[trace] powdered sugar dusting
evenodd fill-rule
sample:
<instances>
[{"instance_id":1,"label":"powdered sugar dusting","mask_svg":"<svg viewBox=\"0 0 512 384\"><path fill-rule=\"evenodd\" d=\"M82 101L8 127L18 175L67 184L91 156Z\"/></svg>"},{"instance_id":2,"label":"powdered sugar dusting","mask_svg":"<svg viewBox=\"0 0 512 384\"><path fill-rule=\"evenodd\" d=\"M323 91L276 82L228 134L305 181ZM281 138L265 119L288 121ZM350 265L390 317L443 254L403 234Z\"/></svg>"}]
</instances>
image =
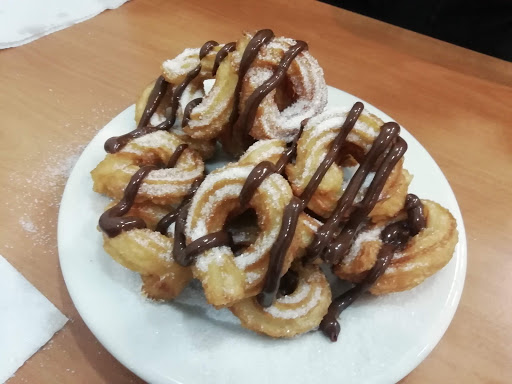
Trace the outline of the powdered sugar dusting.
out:
<instances>
[{"instance_id":1,"label":"powdered sugar dusting","mask_svg":"<svg viewBox=\"0 0 512 384\"><path fill-rule=\"evenodd\" d=\"M297 308L289 309L282 309L278 308L275 304L267 308L264 308L264 311L268 313L274 317L284 319L296 319L304 316L312 310L318 303L321 297L321 288L317 287L311 297L309 301L303 305Z\"/></svg>"},{"instance_id":2,"label":"powdered sugar dusting","mask_svg":"<svg viewBox=\"0 0 512 384\"><path fill-rule=\"evenodd\" d=\"M299 185L303 185L307 183L325 157L328 149L338 134L347 116L349 109L345 108L328 108L320 114L311 118L304 128L303 138L299 142L299 146L312 142L314 143L309 152L309 156L305 159L304 166L297 180L293 181ZM378 131L369 126L360 119L359 119L352 130L347 137L347 141L354 142L361 146L361 135L368 136L374 138L378 135ZM345 178L342 188L345 189L348 184L348 179ZM361 114L370 119L370 115L364 110ZM371 145L363 142L366 151ZM360 201L362 195L359 195L355 202ZM371 181L371 178L367 180Z\"/></svg>"},{"instance_id":3,"label":"powdered sugar dusting","mask_svg":"<svg viewBox=\"0 0 512 384\"><path fill-rule=\"evenodd\" d=\"M273 70L269 68L264 68L252 67L246 72L246 77L251 85L255 88L259 86L273 75L274 71Z\"/></svg>"},{"instance_id":4,"label":"powdered sugar dusting","mask_svg":"<svg viewBox=\"0 0 512 384\"><path fill-rule=\"evenodd\" d=\"M152 126L156 126L162 123L166 120L166 118L163 114L156 112L150 117L150 123Z\"/></svg>"},{"instance_id":5,"label":"powdered sugar dusting","mask_svg":"<svg viewBox=\"0 0 512 384\"><path fill-rule=\"evenodd\" d=\"M247 177L252 168L251 166L243 167L232 167L226 166L209 174L201 184L193 198L191 203L190 212L194 212L198 209L197 207L200 200L210 191L214 189L215 184L225 180L240 180L241 184ZM187 219L186 228L186 234L194 240L206 234L206 226L204 217L194 224L194 228L191 228L191 218L196 215L189 214ZM206 209L203 205L202 211L212 207L214 203L219 201L222 196L218 196L216 201L215 201L215 197L209 199L205 205ZM239 185L239 190L241 190L242 185Z\"/></svg>"},{"instance_id":6,"label":"powdered sugar dusting","mask_svg":"<svg viewBox=\"0 0 512 384\"><path fill-rule=\"evenodd\" d=\"M181 53L173 59L168 60L164 61L162 65L162 69L169 74L171 74L176 77L187 74L190 70L199 64L199 48L187 48Z\"/></svg>"},{"instance_id":7,"label":"powdered sugar dusting","mask_svg":"<svg viewBox=\"0 0 512 384\"><path fill-rule=\"evenodd\" d=\"M84 146L76 145L55 145L51 154L37 154L37 161L26 160L33 166L33 171L27 176L17 173L12 173L9 177L9 182L17 187L18 192L10 201L5 203L10 211L15 212L19 216L18 223L32 244L40 246L55 244L51 251L56 251L55 235L57 214L56 210L59 205L63 186ZM46 253L46 247L41 247L41 252Z\"/></svg>"},{"instance_id":8,"label":"powdered sugar dusting","mask_svg":"<svg viewBox=\"0 0 512 384\"><path fill-rule=\"evenodd\" d=\"M192 201L189 215L187 219L186 232L192 241L209 233L207 226L207 221L217 205L226 200L238 198L245 180L253 168L252 166L239 167L227 166L208 175L199 188ZM279 230L277 226L268 231L260 234L252 246L243 253L234 259L236 266L242 270L253 264L268 252L277 237ZM202 270L208 266L213 261L221 261L223 251L227 257L232 255L230 248L226 247L210 249L197 257L196 266ZM273 174L264 181L259 188L269 195L274 196L281 194L281 190L276 190L275 185L287 182L279 175ZM268 210L282 210L277 201L270 198ZM224 183L230 180L237 182L224 185L220 188L215 185L220 182ZM199 218L192 224L192 217ZM222 248L222 253L218 250Z\"/></svg>"},{"instance_id":9,"label":"powdered sugar dusting","mask_svg":"<svg viewBox=\"0 0 512 384\"><path fill-rule=\"evenodd\" d=\"M368 231L361 232L356 238L349 252L342 261L342 265L348 265L353 262L353 261L359 253L361 249L363 243L371 241L375 241L380 239L380 235L384 227L380 226L372 229Z\"/></svg>"},{"instance_id":10,"label":"powdered sugar dusting","mask_svg":"<svg viewBox=\"0 0 512 384\"><path fill-rule=\"evenodd\" d=\"M385 273L393 273L398 271L405 272L410 271L414 269L421 268L425 268L429 266L428 262L415 261L413 260L406 263L397 265L392 265L388 267ZM396 258L400 258L404 256L400 254L399 254L400 255ZM396 256L396 253L393 257L394 260Z\"/></svg>"},{"instance_id":11,"label":"powdered sugar dusting","mask_svg":"<svg viewBox=\"0 0 512 384\"><path fill-rule=\"evenodd\" d=\"M307 51L302 51L295 59L293 65L297 66L299 74L295 76L288 76L297 97L296 101L280 112L274 100L275 90L269 93L263 100L257 109L266 113L258 113L254 125L261 128L265 133L266 137L283 139L288 142L292 141L299 129L302 121L322 111L327 103L327 88L322 69L314 57ZM274 66L278 65L285 52L296 42L292 39L276 38L265 47L261 49L257 58ZM267 67L253 67L247 72L243 88L250 86L248 94L252 93L257 87L261 85L272 75L273 71Z\"/></svg>"},{"instance_id":12,"label":"powdered sugar dusting","mask_svg":"<svg viewBox=\"0 0 512 384\"><path fill-rule=\"evenodd\" d=\"M136 243L140 246L144 248L148 248L150 246L150 242L149 239L144 236L140 236L136 235L137 233L137 231L133 230L134 231L129 231L129 234Z\"/></svg>"},{"instance_id":13,"label":"powdered sugar dusting","mask_svg":"<svg viewBox=\"0 0 512 384\"><path fill-rule=\"evenodd\" d=\"M19 222L22 227L25 231L33 233L37 232L37 228L35 225L27 215L23 215L19 220Z\"/></svg>"},{"instance_id":14,"label":"powdered sugar dusting","mask_svg":"<svg viewBox=\"0 0 512 384\"><path fill-rule=\"evenodd\" d=\"M270 139L266 140L261 140L256 142L247 149L243 156L240 157L239 161L242 162L246 160L252 156L251 163L257 164L265 160L267 160L273 156L282 154L284 149L283 142L278 139Z\"/></svg>"},{"instance_id":15,"label":"powdered sugar dusting","mask_svg":"<svg viewBox=\"0 0 512 384\"><path fill-rule=\"evenodd\" d=\"M163 130L159 130L154 132L147 134L132 140L123 148L122 148L120 152L129 153L142 154L145 148L162 148L170 152L174 152L177 146L181 144L181 140L175 135Z\"/></svg>"},{"instance_id":16,"label":"powdered sugar dusting","mask_svg":"<svg viewBox=\"0 0 512 384\"><path fill-rule=\"evenodd\" d=\"M206 224L207 219L211 217L214 207L224 200L238 197L242 189L242 185L238 184L229 184L223 187L212 191L210 196L207 201L199 211L200 218L197 222L195 226L190 233L192 240L196 240L198 238L208 234L207 223Z\"/></svg>"},{"instance_id":17,"label":"powdered sugar dusting","mask_svg":"<svg viewBox=\"0 0 512 384\"><path fill-rule=\"evenodd\" d=\"M164 260L169 262L173 261L172 254L172 243L170 239L162 235L158 232L152 231L147 229L143 229L137 230L138 229L127 232L129 237L143 248L149 249L152 252L158 252L158 257Z\"/></svg>"},{"instance_id":18,"label":"powdered sugar dusting","mask_svg":"<svg viewBox=\"0 0 512 384\"><path fill-rule=\"evenodd\" d=\"M303 220L304 225L306 226L314 232L316 233L322 223L318 220L313 218L309 218L308 220Z\"/></svg>"},{"instance_id":19,"label":"powdered sugar dusting","mask_svg":"<svg viewBox=\"0 0 512 384\"><path fill-rule=\"evenodd\" d=\"M110 120L110 116L117 114L118 108L109 107L98 101L92 109L84 109L82 113L71 115L62 112L62 117L54 122L54 126L61 126L59 131L49 131L42 134L35 134L39 139L26 139L31 148L24 147L25 151L23 161L27 166L13 169L12 173L3 181L12 186L9 196L3 199L6 213L12 217L14 226L18 231L14 230L8 233L21 237L14 243L23 245L24 257L31 258L46 254L57 255L56 231L58 210L64 186L71 171L85 146L99 129ZM57 107L62 107L63 101L57 88L50 96ZM14 248L4 241L3 246L7 248ZM84 92L93 93L92 89L84 88ZM33 252L31 246L38 251ZM37 143L30 140L37 140Z\"/></svg>"},{"instance_id":20,"label":"powdered sugar dusting","mask_svg":"<svg viewBox=\"0 0 512 384\"><path fill-rule=\"evenodd\" d=\"M331 132L326 134L320 138L314 138L316 139L310 153L312 154L306 159L304 167L300 178L298 182L305 185L307 181L311 178L320 164L324 159L327 153L326 146L333 141L336 136L337 135Z\"/></svg>"},{"instance_id":21,"label":"powdered sugar dusting","mask_svg":"<svg viewBox=\"0 0 512 384\"><path fill-rule=\"evenodd\" d=\"M188 125L191 128L203 127L212 123L215 118L216 120L228 106L229 102L229 98L221 97L224 89L214 83L213 87L210 90L203 98L202 102L192 110L192 111Z\"/></svg>"},{"instance_id":22,"label":"powdered sugar dusting","mask_svg":"<svg viewBox=\"0 0 512 384\"><path fill-rule=\"evenodd\" d=\"M247 272L245 276L246 278L246 283L248 284L252 284L261 278L262 274L257 272Z\"/></svg>"},{"instance_id":23,"label":"powdered sugar dusting","mask_svg":"<svg viewBox=\"0 0 512 384\"><path fill-rule=\"evenodd\" d=\"M145 183L139 188L139 193L154 197L162 197L175 194L176 195L182 195L186 194L189 189L189 185L160 184L151 184Z\"/></svg>"},{"instance_id":24,"label":"powdered sugar dusting","mask_svg":"<svg viewBox=\"0 0 512 384\"><path fill-rule=\"evenodd\" d=\"M221 247L211 249L196 259L195 266L203 272L207 272L209 265L213 263L218 266L223 266L226 255L231 251L228 247L223 246Z\"/></svg>"},{"instance_id":25,"label":"powdered sugar dusting","mask_svg":"<svg viewBox=\"0 0 512 384\"><path fill-rule=\"evenodd\" d=\"M270 41L266 46L267 50L271 50L276 49L285 50L289 47L295 44L296 44L296 40L290 38L284 37L278 37L280 38L275 38Z\"/></svg>"},{"instance_id":26,"label":"powdered sugar dusting","mask_svg":"<svg viewBox=\"0 0 512 384\"><path fill-rule=\"evenodd\" d=\"M204 166L197 166L194 162L193 155L189 152L185 151L180 157L175 167L159 169L151 171L145 179L139 190L139 194L144 194L153 197L158 197L175 194L185 195L194 181L202 176ZM147 135L134 139L123 148L121 152L132 153L139 155L146 151L147 148L159 148L171 153L175 151L177 146L183 142L175 135L166 131L156 131ZM140 168L135 164L128 166L122 162L121 165L113 168L122 172L132 175Z\"/></svg>"},{"instance_id":27,"label":"powdered sugar dusting","mask_svg":"<svg viewBox=\"0 0 512 384\"><path fill-rule=\"evenodd\" d=\"M300 286L293 294L284 296L277 299L277 302L281 304L295 304L300 302L306 298L309 293L311 289L311 288L310 284L305 283Z\"/></svg>"},{"instance_id":28,"label":"powdered sugar dusting","mask_svg":"<svg viewBox=\"0 0 512 384\"><path fill-rule=\"evenodd\" d=\"M310 119L306 127L307 130L314 130L315 135L319 135L322 131L332 130L337 134L343 124L350 109L345 107L339 108L328 108L320 114ZM379 131L368 125L359 118L347 137L347 141L356 143L360 145L364 144L365 150L368 150L371 145L361 141L361 136L366 136L370 138L374 138L378 135ZM361 115L371 120L372 119L371 115L364 110Z\"/></svg>"}]
</instances>

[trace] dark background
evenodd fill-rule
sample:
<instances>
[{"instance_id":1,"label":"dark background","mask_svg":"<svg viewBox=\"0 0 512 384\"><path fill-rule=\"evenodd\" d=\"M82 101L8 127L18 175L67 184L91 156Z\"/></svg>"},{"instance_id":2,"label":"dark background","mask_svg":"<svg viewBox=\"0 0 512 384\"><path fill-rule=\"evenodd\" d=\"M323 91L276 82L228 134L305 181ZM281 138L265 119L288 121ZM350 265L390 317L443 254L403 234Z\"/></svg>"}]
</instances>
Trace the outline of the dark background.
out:
<instances>
[{"instance_id":1,"label":"dark background","mask_svg":"<svg viewBox=\"0 0 512 384\"><path fill-rule=\"evenodd\" d=\"M480 1L472 0L467 1L459 0L323 0L321 1L364 15L411 30L470 49L506 60L512 61L512 0L484 0Z\"/></svg>"}]
</instances>

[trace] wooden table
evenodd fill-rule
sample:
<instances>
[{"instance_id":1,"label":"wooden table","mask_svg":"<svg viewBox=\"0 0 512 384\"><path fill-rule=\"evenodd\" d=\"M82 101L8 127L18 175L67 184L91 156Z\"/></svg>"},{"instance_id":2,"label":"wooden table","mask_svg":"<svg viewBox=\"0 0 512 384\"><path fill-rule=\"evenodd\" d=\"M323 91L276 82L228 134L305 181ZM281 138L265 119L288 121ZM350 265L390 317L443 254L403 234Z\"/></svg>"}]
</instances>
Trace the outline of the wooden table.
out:
<instances>
[{"instance_id":1,"label":"wooden table","mask_svg":"<svg viewBox=\"0 0 512 384\"><path fill-rule=\"evenodd\" d=\"M142 87L154 78L162 61L177 54L185 47L195 47L212 38L222 42L234 39L241 31L268 27L283 35L304 39L323 67L329 84L359 96L393 116L413 133L434 157L448 178L458 198L466 224L469 253L467 279L459 308L451 325L440 343L425 361L405 379L402 383L461 382L505 382L512 378L512 310L510 304L512 265L512 208L512 64L429 38L316 2L275 0L243 1L167 1L133 0L116 10L106 12L90 20L21 47L0 51L0 108L2 119L0 134L0 179L2 188L0 252L71 320L44 349L33 356L9 383L136 383L141 381L117 362L98 342L84 324L71 302L60 272L56 244L56 225L59 201L69 167L81 149L101 127L134 101Z\"/></svg>"}]
</instances>

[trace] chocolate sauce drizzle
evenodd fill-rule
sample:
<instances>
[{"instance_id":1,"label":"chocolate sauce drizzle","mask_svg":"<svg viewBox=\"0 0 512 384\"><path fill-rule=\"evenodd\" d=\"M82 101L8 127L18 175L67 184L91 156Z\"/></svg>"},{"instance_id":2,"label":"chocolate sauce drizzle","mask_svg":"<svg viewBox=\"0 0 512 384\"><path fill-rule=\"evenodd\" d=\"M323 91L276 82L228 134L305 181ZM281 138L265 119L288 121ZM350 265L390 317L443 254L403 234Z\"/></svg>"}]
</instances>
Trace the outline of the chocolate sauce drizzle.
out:
<instances>
[{"instance_id":1,"label":"chocolate sauce drizzle","mask_svg":"<svg viewBox=\"0 0 512 384\"><path fill-rule=\"evenodd\" d=\"M168 228L175 222L180 211L180 209L175 209L177 210L173 210L160 219L156 226L155 230L163 235L167 235Z\"/></svg>"},{"instance_id":2,"label":"chocolate sauce drizzle","mask_svg":"<svg viewBox=\"0 0 512 384\"><path fill-rule=\"evenodd\" d=\"M202 68L202 64L200 62L197 66L188 73L183 81L175 88L171 102L171 111L169 117L155 128L162 130L169 130L175 123L180 100L183 93L187 87L199 74ZM199 60L202 60L218 43L214 41L208 41L201 47L199 55Z\"/></svg>"},{"instance_id":3,"label":"chocolate sauce drizzle","mask_svg":"<svg viewBox=\"0 0 512 384\"><path fill-rule=\"evenodd\" d=\"M203 98L197 98L192 100L191 100L186 106L183 113L182 126L182 128L188 125L188 123L190 119L190 115L193 109L202 102Z\"/></svg>"},{"instance_id":4,"label":"chocolate sauce drizzle","mask_svg":"<svg viewBox=\"0 0 512 384\"><path fill-rule=\"evenodd\" d=\"M301 122L301 126L299 132L291 144L280 157L275 165L269 161L263 161L255 166L248 176L242 188L240 195L240 203L242 207L246 207L253 196L257 189L267 177L274 173L282 174L286 166L296 154L297 143L307 122L310 119L306 119Z\"/></svg>"},{"instance_id":5,"label":"chocolate sauce drizzle","mask_svg":"<svg viewBox=\"0 0 512 384\"><path fill-rule=\"evenodd\" d=\"M182 266L190 266L193 262L196 256L209 249L224 246L231 246L233 242L230 234L226 231L220 231L208 234L199 238L187 245L186 242L185 230L188 213L190 206L190 202L181 208L176 218L174 236L173 257L176 262Z\"/></svg>"},{"instance_id":6,"label":"chocolate sauce drizzle","mask_svg":"<svg viewBox=\"0 0 512 384\"><path fill-rule=\"evenodd\" d=\"M302 50L307 49L307 43L299 41L286 52L274 74L252 94L242 115L238 119L238 112L239 94L243 77L256 57L261 46L268 43L274 36L271 30L258 31L248 44L244 52L240 65L238 82L235 91L235 101L230 120L235 121L241 120L244 126L251 125L257 107L263 98L280 84L283 80L287 70L295 58ZM184 233L186 222L186 216L189 206L185 204L176 211L170 213L163 218L157 228L161 233L165 233L169 225L175 222L173 257L181 265L186 266L191 264L195 256L207 249L224 245L232 245L233 241L229 232L221 231L201 237L187 246ZM285 166L296 151L296 140L291 146L276 165L268 162L267 166L271 166L274 172L282 173ZM220 63L226 57L228 53L235 49L235 44L230 43L223 47L217 54L215 62ZM186 107L184 115L187 122L191 111L200 101L193 100ZM250 196L258 188L253 184L253 191L244 191L244 195ZM177 87L173 96L182 92L181 87L186 81ZM197 76L193 70L186 76L193 78ZM291 224L290 231L294 231L296 224ZM244 144L239 148L244 149L248 146ZM200 71L200 66L194 70ZM214 65L215 71L219 67ZM293 236L291 232L290 242ZM248 135L248 129L245 134Z\"/></svg>"},{"instance_id":7,"label":"chocolate sauce drizzle","mask_svg":"<svg viewBox=\"0 0 512 384\"><path fill-rule=\"evenodd\" d=\"M215 76L220 65L220 64L230 52L233 52L236 48L236 44L235 42L231 42L226 44L218 51L214 61L214 64L212 68L212 75Z\"/></svg>"},{"instance_id":8,"label":"chocolate sauce drizzle","mask_svg":"<svg viewBox=\"0 0 512 384\"><path fill-rule=\"evenodd\" d=\"M397 139L399 132L399 126L395 123L388 123L383 125L378 136L364 160L355 174L333 213L324 225L319 230L322 242L315 238L319 246L315 249L318 253L323 252L328 244L325 260L340 258L349 249L354 237L361 225L373 208L392 169L405 152L407 145L402 139ZM299 216L305 209L328 169L339 156L346 138L354 126L364 107L362 103L358 102L353 106L332 145L299 198L294 197L285 208L281 229L275 242L271 249L269 266L262 291L257 298L259 303L265 307L272 305L278 289L284 258L295 232ZM256 166L247 179L240 196L241 204L247 204L262 181L277 169L281 170L290 159L288 150L278 162L279 167L273 165L269 162L263 162ZM386 154L360 206L350 215L351 219L332 244L328 243L333 237L335 227L339 226L343 216L339 214L348 212L352 205L358 191L375 162L384 152ZM391 142L396 139L396 143ZM386 151L391 146L390 150Z\"/></svg>"},{"instance_id":9,"label":"chocolate sauce drizzle","mask_svg":"<svg viewBox=\"0 0 512 384\"><path fill-rule=\"evenodd\" d=\"M148 165L140 168L131 178L124 191L123 198L114 206L107 210L100 216L99 223L100 228L108 237L116 237L123 231L128 231L134 229L141 229L146 228L146 224L141 218L135 217L123 217L132 207L135 201L136 196L141 185L144 180L151 171L158 169L158 167L153 165ZM187 144L180 144L176 149L170 158L167 165L168 168L174 167L183 152L188 146Z\"/></svg>"},{"instance_id":10,"label":"chocolate sauce drizzle","mask_svg":"<svg viewBox=\"0 0 512 384\"><path fill-rule=\"evenodd\" d=\"M347 220L357 194L377 159L398 136L399 132L399 126L395 123L386 123L382 127L380 132L366 156L353 176L334 210L326 221L318 230L312 243L307 250L308 255L307 260L311 261L321 256L325 261L334 263L343 251L339 249L330 249L328 253L324 254L340 225ZM378 197L377 191L379 194L389 174L390 173L383 174L381 173L389 167L381 167L377 172L363 200L361 209L359 209L358 219L365 217L363 209L369 213L373 207L376 201L369 201ZM342 236L346 239L350 241L350 235L354 235L353 227L356 223L355 218L351 225L347 227ZM392 160L395 164L406 150L406 145L404 141L401 141L399 157L394 156Z\"/></svg>"},{"instance_id":11,"label":"chocolate sauce drizzle","mask_svg":"<svg viewBox=\"0 0 512 384\"><path fill-rule=\"evenodd\" d=\"M243 135L234 131L233 126L237 120L239 115L239 110L240 93L243 79L245 76L252 63L256 58L261 47L269 43L275 35L271 29L264 29L259 31L258 31L248 43L244 52L239 66L238 79L234 92L234 102L228 126L221 138L223 146L228 153L235 155L240 155L243 151Z\"/></svg>"},{"instance_id":12,"label":"chocolate sauce drizzle","mask_svg":"<svg viewBox=\"0 0 512 384\"><path fill-rule=\"evenodd\" d=\"M250 145L252 140L248 134L253 123L257 108L263 98L283 81L287 70L295 58L302 50L307 49L307 44L300 40L286 52L273 76L264 83L251 95L241 115L239 113L240 94L243 78L258 54L261 47L269 43L275 35L270 29L264 29L257 32L246 46L239 67L237 83L235 87L233 108L230 115L229 124L221 136L221 140L226 151L234 155L239 155ZM169 130L174 126L181 96L188 85L198 76L202 67L200 63L186 75L184 80L173 90L170 106L170 112L166 120L155 127L148 126L151 115L155 112L167 90L168 84L163 76L159 77L152 91L142 117L136 130L124 135L108 139L105 145L105 150L110 153L118 152L131 140L153 132L157 130ZM224 45L217 53L211 70L214 77L222 60L226 58L228 54L236 49L236 43L232 42ZM185 108L182 127L188 123L192 109L200 103L201 99L194 99ZM202 60L218 43L214 41L208 41L200 48L199 59Z\"/></svg>"},{"instance_id":13,"label":"chocolate sauce drizzle","mask_svg":"<svg viewBox=\"0 0 512 384\"><path fill-rule=\"evenodd\" d=\"M145 135L155 131L155 128L148 126L151 117L158 107L167 91L169 84L163 76L159 76L156 81L154 86L148 98L148 101L136 129L126 134L119 136L110 138L105 142L104 147L105 151L109 153L115 153L122 149L128 142L134 139Z\"/></svg>"},{"instance_id":14,"label":"chocolate sauce drizzle","mask_svg":"<svg viewBox=\"0 0 512 384\"><path fill-rule=\"evenodd\" d=\"M383 124L378 136L365 156L330 216L320 227L307 251L306 263L321 257L324 262L335 264L341 261L350 248L356 236L368 221L368 216L374 207L392 170L407 149L407 144L399 135L400 127L395 122ZM270 251L270 260L262 291L256 298L263 307L271 306L277 295L291 294L297 287L297 276L290 270L281 278L283 263L295 232L300 214L305 210L330 166L344 155L346 139L364 109L363 103L356 102L350 111L331 147L300 196L294 196L284 210L282 224L277 238ZM243 79L262 46L269 43L274 36L271 30L259 30L248 43L241 60L234 95L235 99L228 126L221 138L225 151L238 155L250 145L249 132L253 124L257 108L265 96L282 83L289 67L298 54L307 48L306 42L298 41L284 55L272 76L256 89L247 101L244 110L239 114L240 91ZM369 272L364 281L334 300L319 328L335 342L340 328L336 319L342 311L373 285L390 263L393 253L405 245L410 237L414 236L424 228L426 223L421 202L415 195L408 195L406 201L407 219L388 225L381 234L383 245L378 255L376 264ZM206 235L186 245L185 227L191 199L202 181L197 179L187 196L177 208L162 218L155 229L163 234L167 234L170 224L175 223L173 257L181 266L191 265L195 257L206 250L221 246L235 246L231 235L226 229ZM105 143L106 151L112 153L119 151L129 140L160 129L170 129L174 124L181 95L189 84L202 71L200 62L173 91L171 103L171 112L164 122L155 127L146 126L170 86L162 76L157 79L137 129L125 135L111 138ZM142 219L133 217L122 217L130 210L142 181L155 166L144 166L132 178L125 191L123 199L100 217L100 228L110 237L116 236L124 230L147 227ZM297 142L307 121L305 119L297 136L275 164L265 160L254 167L245 182L240 195L241 210L246 209L255 192L264 180L274 173L282 174L286 166L296 155ZM236 48L236 43L228 43L217 52L212 70L214 76L223 59ZM377 171L360 204L353 204L364 181L371 171ZM187 126L191 111L203 100L199 98L189 102L185 108L182 126ZM201 61L218 43L210 40L201 47L199 56ZM173 167L186 146L178 147L169 161L168 167Z\"/></svg>"},{"instance_id":15,"label":"chocolate sauce drizzle","mask_svg":"<svg viewBox=\"0 0 512 384\"><path fill-rule=\"evenodd\" d=\"M324 317L318 328L333 342L337 341L340 330L340 325L337 319L341 312L348 307L374 284L379 277L383 274L390 263L394 249L392 245L387 244L383 244L377 256L377 261L363 281L333 300L329 307L328 312Z\"/></svg>"},{"instance_id":16,"label":"chocolate sauce drizzle","mask_svg":"<svg viewBox=\"0 0 512 384\"><path fill-rule=\"evenodd\" d=\"M188 245L186 244L185 227L191 200L201 183L202 179L195 181L191 187L187 195L177 209L170 212L161 219L156 226L156 230L162 234L167 235L169 226L175 223L174 235L173 256L174 260L179 264L183 266L187 266L191 265L197 255L209 249L221 246L234 246L230 232L224 230L209 234L199 238Z\"/></svg>"},{"instance_id":17,"label":"chocolate sauce drizzle","mask_svg":"<svg viewBox=\"0 0 512 384\"><path fill-rule=\"evenodd\" d=\"M408 194L406 199L405 208L408 213L408 220L407 224L411 232L411 236L415 236L417 234L426 227L426 219L424 215L423 206L420 199L416 195L412 194Z\"/></svg>"},{"instance_id":18,"label":"chocolate sauce drizzle","mask_svg":"<svg viewBox=\"0 0 512 384\"><path fill-rule=\"evenodd\" d=\"M278 297L286 296L292 294L297 288L299 280L298 273L291 269L289 269L281 279L277 296Z\"/></svg>"},{"instance_id":19,"label":"chocolate sauce drizzle","mask_svg":"<svg viewBox=\"0 0 512 384\"><path fill-rule=\"evenodd\" d=\"M158 222L156 227L156 231L164 235L167 235L168 229L173 223L175 223L179 213L184 206L188 204L199 187L203 179L197 179L192 185L188 193L178 207L167 214Z\"/></svg>"},{"instance_id":20,"label":"chocolate sauce drizzle","mask_svg":"<svg viewBox=\"0 0 512 384\"><path fill-rule=\"evenodd\" d=\"M342 231L326 249L322 256L323 260L328 263L333 264L339 263L349 250L356 235L379 199L380 194L389 175L396 164L404 154L408 146L403 139L398 138L396 142L391 148L384 161L376 173L372 182L368 188L363 200L357 208L350 216L348 221L344 226ZM339 223L334 222L334 225L339 225ZM328 227L327 231L331 231Z\"/></svg>"},{"instance_id":21,"label":"chocolate sauce drizzle","mask_svg":"<svg viewBox=\"0 0 512 384\"><path fill-rule=\"evenodd\" d=\"M304 202L300 198L293 196L289 204L285 207L280 231L277 238L270 251L270 258L267 272L265 276L263 288L261 292L257 295L257 300L261 306L266 307L271 306L275 299L279 287L283 264L285 257L294 235L300 214L304 208Z\"/></svg>"},{"instance_id":22,"label":"chocolate sauce drizzle","mask_svg":"<svg viewBox=\"0 0 512 384\"><path fill-rule=\"evenodd\" d=\"M291 64L300 52L308 49L308 45L303 41L298 41L286 51L273 75L269 78L252 93L247 100L243 112L242 112L234 125L233 130L235 134L241 142L242 146L242 149L246 149L253 140L249 137L249 132L254 122L257 109L261 102L270 92L278 87L282 83L285 78L286 73Z\"/></svg>"},{"instance_id":23,"label":"chocolate sauce drizzle","mask_svg":"<svg viewBox=\"0 0 512 384\"><path fill-rule=\"evenodd\" d=\"M343 310L347 308L358 298L370 288L386 270L390 264L394 253L404 248L411 237L419 233L426 225L426 221L423 215L423 206L419 198L415 195L409 194L406 199L407 219L389 224L385 227L380 236L383 244L377 256L377 260L375 264L361 283L357 284L353 287L333 300L325 316L320 325L322 332L334 342L337 340L340 330L340 326L337 319Z\"/></svg>"},{"instance_id":24,"label":"chocolate sauce drizzle","mask_svg":"<svg viewBox=\"0 0 512 384\"><path fill-rule=\"evenodd\" d=\"M109 138L105 143L104 148L109 153L115 153L119 151L131 140L140 137L158 130L168 130L174 125L181 97L184 91L191 81L195 79L199 74L202 67L200 62L195 68L188 73L183 81L173 91L171 102L171 110L169 115L166 120L155 127L147 126L151 117L159 106L167 90L169 84L162 75L158 78L152 91L148 99L148 102L136 129L124 135ZM200 48L199 59L202 60L218 43L214 41L208 41Z\"/></svg>"},{"instance_id":25,"label":"chocolate sauce drizzle","mask_svg":"<svg viewBox=\"0 0 512 384\"><path fill-rule=\"evenodd\" d=\"M130 210L134 203L138 191L145 177L153 170L157 169L157 167L148 165L140 168L131 178L126 188L125 189L123 197L117 204L106 211L100 216L99 223L99 227L107 236L112 237L118 236L122 231L126 231L137 228L140 229L146 228L146 225L143 219L136 217L121 217L124 215Z\"/></svg>"},{"instance_id":26,"label":"chocolate sauce drizzle","mask_svg":"<svg viewBox=\"0 0 512 384\"><path fill-rule=\"evenodd\" d=\"M183 144L178 145L175 150L174 152L169 159L166 168L171 168L175 167L175 166L178 161L184 150L188 148L188 144L187 144L181 143Z\"/></svg>"}]
</instances>

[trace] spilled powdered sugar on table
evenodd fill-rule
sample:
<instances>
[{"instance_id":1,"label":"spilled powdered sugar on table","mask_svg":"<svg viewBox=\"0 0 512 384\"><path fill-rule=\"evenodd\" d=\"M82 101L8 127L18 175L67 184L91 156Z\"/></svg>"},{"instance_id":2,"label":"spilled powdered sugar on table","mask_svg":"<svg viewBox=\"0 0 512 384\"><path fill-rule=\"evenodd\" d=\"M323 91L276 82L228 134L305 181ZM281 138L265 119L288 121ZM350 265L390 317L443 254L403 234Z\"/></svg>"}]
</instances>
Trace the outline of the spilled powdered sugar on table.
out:
<instances>
[{"instance_id":1,"label":"spilled powdered sugar on table","mask_svg":"<svg viewBox=\"0 0 512 384\"><path fill-rule=\"evenodd\" d=\"M19 188L20 192L14 195L12 200L4 202L8 210L18 215L17 224L28 240L42 253L57 253L56 233L58 210L63 189L69 175L85 146L101 127L104 120L108 120L108 116L115 113L114 109L101 107L101 105L80 116L73 122L68 122L64 124L65 129L77 133L71 142L55 143L49 138L47 142L52 149L52 152L34 152L27 155L26 161L31 164L32 171L27 175L14 172L9 176L9 183ZM7 241L2 244L5 249L13 249L12 245Z\"/></svg>"}]
</instances>

